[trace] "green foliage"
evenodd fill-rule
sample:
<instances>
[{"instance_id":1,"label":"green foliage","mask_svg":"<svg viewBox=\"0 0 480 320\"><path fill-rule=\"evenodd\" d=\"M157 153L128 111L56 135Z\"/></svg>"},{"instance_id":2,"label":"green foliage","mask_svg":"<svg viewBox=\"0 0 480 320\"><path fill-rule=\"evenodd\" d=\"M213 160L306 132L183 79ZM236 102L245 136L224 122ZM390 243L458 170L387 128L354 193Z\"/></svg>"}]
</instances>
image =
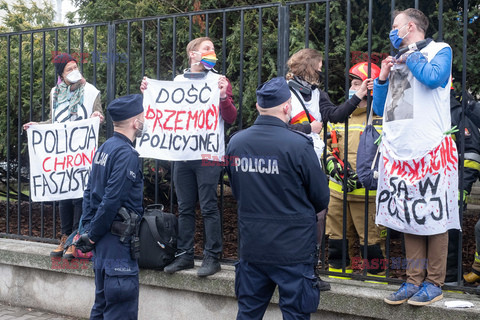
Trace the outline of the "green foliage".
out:
<instances>
[{"instance_id":1,"label":"green foliage","mask_svg":"<svg viewBox=\"0 0 480 320\"><path fill-rule=\"evenodd\" d=\"M0 33L12 31L20 31L53 26L52 22L54 19L55 13L49 1L43 0L40 6L32 0L27 2L23 0L18 0L14 3L10 4L5 0L0 0L0 10L4 10L4 14L0 28Z\"/></svg>"},{"instance_id":2,"label":"green foliage","mask_svg":"<svg viewBox=\"0 0 480 320\"><path fill-rule=\"evenodd\" d=\"M463 57L463 4L460 0L459 8L455 10L451 9L445 10L443 15L444 19L444 24L443 28L444 34L444 41L451 45L453 52L453 65L452 70L453 82L455 89L460 90L462 85ZM474 16L480 17L480 4L476 1L472 1L471 5L468 11L468 20L473 19L468 22L466 61L467 59L466 78L466 87L473 95L478 97L480 94L480 69L475 63L480 60L480 53L478 49L480 46L480 20L473 20ZM433 25L434 31L433 39L438 36L438 29ZM436 9L431 16L432 18L438 16L438 9Z\"/></svg>"},{"instance_id":3,"label":"green foliage","mask_svg":"<svg viewBox=\"0 0 480 320\"><path fill-rule=\"evenodd\" d=\"M91 28L85 30L83 51L91 54L83 69L86 79L92 80L94 66L92 53L99 52L103 54L95 66L97 75L96 84L105 96L107 67L106 59L116 59L116 96L138 91L138 84L143 76L168 80L187 67L185 48L190 39L207 34L214 40L219 61L216 69L231 79L237 107L242 109L242 127L251 125L256 117L255 102L255 88L259 83L277 75L278 65L278 13L276 7L262 9L262 39L260 45L258 29L259 9L243 9L244 30L242 34L240 22L241 11L226 12L225 58L222 51L223 15L216 13L203 14L191 15L191 25L189 16L178 16L175 20L175 35L174 31L174 20L166 15L222 8L260 4L265 1L199 0L144 0L140 1L118 0L91 1L87 0L74 0L81 23L116 21L117 57L107 57L107 27L99 27L97 31L97 49L93 48L93 32ZM346 66L367 60L368 44L368 1L351 1L350 57L346 57L347 41L346 21L347 17L346 1L330 1L328 59L324 65L328 69L327 90L335 104L344 101L348 87ZM305 39L306 16L304 4L297 5L291 2L289 8L290 21L289 32L289 51L290 55L307 45L323 52L327 49L325 31L327 27L326 14L327 7L326 3L310 4L308 27L309 37ZM370 25L372 29L371 47L372 51L371 61L378 64L391 50L388 35L390 28L390 1L374 0ZM464 1L444 1L444 36L454 49L454 64L453 73L458 82L461 78L461 52L462 30L457 19ZM473 64L478 55L476 51L479 21L469 25L468 65ZM423 3L419 6L429 17L432 23L428 35L436 38L438 19L438 7ZM478 83L469 79L476 79L477 68L468 68L468 88L475 93L479 92ZM404 9L412 5L410 0L398 0L396 9ZM127 36L128 29L126 20L141 17L153 17L144 21L131 21L130 26L130 37ZM471 1L470 16L478 14L478 1ZM79 42L79 29L70 36ZM258 58L260 52L262 58L259 68ZM78 44L74 50L82 50ZM61 32L63 44L65 34ZM66 47L59 45L65 52ZM225 70L221 67L224 60ZM127 56L131 57L127 65ZM236 130L235 125L230 131Z\"/></svg>"},{"instance_id":4,"label":"green foliage","mask_svg":"<svg viewBox=\"0 0 480 320\"><path fill-rule=\"evenodd\" d=\"M104 105L106 100L108 62L115 60L115 96L138 92L142 76L169 81L187 67L186 46L191 39L208 34L213 39L219 60L216 69L227 76L232 84L235 104L241 111L243 127L250 126L257 116L255 90L258 84L277 75L278 65L278 1L261 9L251 7L233 11L231 7L261 5L265 0L104 0L100 1L74 0L81 23L98 23L95 27L88 26L33 33L25 33L21 37L17 34L6 36L0 34L0 76L1 88L7 88L8 75L10 115L5 107L0 110L0 155L5 156L8 145L14 159L18 152L18 126L26 121L43 119L49 113L48 103L50 89L57 81L51 61L53 51L77 53L81 59L80 68L86 79L101 91ZM306 5L289 2L289 56L308 45L325 53L328 48L328 57L324 57L324 69L328 70L326 88L333 103L341 104L348 90L347 67L368 58L368 33L371 26L371 61L377 64L390 53L391 48L388 36L391 27L390 0L373 0L372 17L369 22L367 0L351 1L350 40L347 44L347 0L329 1L330 21L326 21L327 6L325 2L309 4L309 20L306 22ZM44 4L45 9L39 8L35 3L18 0L8 7L5 0L0 0L0 8L6 12L0 27L0 33L52 27L54 12L47 0ZM455 79L455 88L460 88L462 76L463 0L443 0L443 32L445 41L452 46L454 55L452 72ZM479 43L480 19L468 23L467 64L467 89L476 96L480 93L480 71L475 62L480 60ZM438 39L438 2L423 1L418 5L431 21L427 36ZM116 30L116 55L108 55L108 26L113 20ZM479 0L469 1L469 19L480 14ZM217 8L230 8L225 14L220 13L197 14L193 12ZM405 9L413 5L411 0L396 0L397 9ZM7 90L0 90L0 101L7 101ZM229 129L230 133L240 128L238 121ZM7 140L7 118L10 125L10 139ZM21 91L18 90L20 64L21 68ZM130 19L150 17L139 22ZM259 21L262 22L261 41L259 31ZM24 134L20 146L25 149ZM345 56L349 44L351 54ZM17 110L21 105L20 118ZM226 36L222 44L224 31Z\"/></svg>"},{"instance_id":5,"label":"green foliage","mask_svg":"<svg viewBox=\"0 0 480 320\"><path fill-rule=\"evenodd\" d=\"M11 155L16 159L18 151L18 129L25 119L29 119L29 114L42 114L42 102L48 105L48 92L45 96L42 91L42 77L45 76L46 83L54 83L54 75L47 73L42 75L42 67L43 63L42 48L43 42L48 43L52 40L52 33L46 33L44 39L42 34L35 34L32 38L30 34L18 35L13 35L9 37L0 37L0 80L2 88L9 88L10 94L9 101L7 97L7 90L0 90L0 99L4 107L0 109L0 153L4 158L9 147ZM0 3L0 10L4 10L5 14L2 19L0 31L5 32L20 31L54 26L53 22L54 12L48 1L44 1L42 9L34 1L27 2L20 0L13 4L8 4L3 0ZM7 139L7 121L10 127L10 140ZM30 68L33 56L32 73L34 77L30 77ZM19 126L19 106L21 106L21 114ZM48 64L50 55L45 58ZM19 73L21 83L19 92ZM10 107L9 114L7 108ZM20 134L20 139L24 136Z\"/></svg>"}]
</instances>

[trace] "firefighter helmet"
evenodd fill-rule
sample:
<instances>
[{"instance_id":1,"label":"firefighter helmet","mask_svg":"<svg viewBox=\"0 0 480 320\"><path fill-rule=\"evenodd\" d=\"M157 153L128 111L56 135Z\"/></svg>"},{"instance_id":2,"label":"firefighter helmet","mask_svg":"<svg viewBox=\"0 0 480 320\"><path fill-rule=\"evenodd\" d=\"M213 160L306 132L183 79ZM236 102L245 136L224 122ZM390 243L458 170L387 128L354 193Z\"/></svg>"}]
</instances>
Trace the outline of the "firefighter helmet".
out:
<instances>
[{"instance_id":1,"label":"firefighter helmet","mask_svg":"<svg viewBox=\"0 0 480 320\"><path fill-rule=\"evenodd\" d=\"M350 77L354 78L359 79L363 81L368 78L368 63L366 62L360 62L351 67L349 71ZM380 73L380 68L375 64L371 63L371 76L370 78L374 79L378 77Z\"/></svg>"}]
</instances>

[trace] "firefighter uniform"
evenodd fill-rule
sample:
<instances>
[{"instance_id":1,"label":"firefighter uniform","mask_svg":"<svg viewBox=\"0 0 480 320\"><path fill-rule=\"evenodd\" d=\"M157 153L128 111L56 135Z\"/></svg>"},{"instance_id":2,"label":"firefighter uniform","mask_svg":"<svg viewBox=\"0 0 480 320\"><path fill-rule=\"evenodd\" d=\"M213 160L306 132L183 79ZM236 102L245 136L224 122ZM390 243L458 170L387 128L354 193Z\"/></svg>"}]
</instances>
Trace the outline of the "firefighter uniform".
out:
<instances>
[{"instance_id":1,"label":"firefighter uniform","mask_svg":"<svg viewBox=\"0 0 480 320\"><path fill-rule=\"evenodd\" d=\"M130 249L130 242L128 238L122 243L119 236L112 234L111 229L113 222L122 220L118 214L120 206L136 213L139 220L143 212L143 176L140 165L139 154L134 148L131 140L119 132L115 132L98 150L95 155L89 181L84 194L82 221L88 234L88 238L95 243L94 255L95 291L95 302L89 319L137 319L139 286L138 279L138 267L137 260L132 259ZM143 111L142 103L143 99L141 95L132 95L115 99L108 108L113 120L117 122L116 113L121 112L124 107L135 109L127 113L133 117ZM112 112L112 108L120 109Z\"/></svg>"},{"instance_id":2,"label":"firefighter uniform","mask_svg":"<svg viewBox=\"0 0 480 320\"><path fill-rule=\"evenodd\" d=\"M326 225L326 232L329 236L328 247L328 261L332 272L342 268L343 216L343 198L342 181L337 181L330 177L329 185L330 189L330 202ZM353 239L358 235L360 242L362 256L364 251L365 218L365 197L366 189L362 187L349 192L347 198L347 238L349 242L349 254L347 254L347 267L350 263L349 257L352 253L351 247ZM377 274L382 271L381 265L384 255L383 255L386 232L385 228L375 226L375 217L376 207L375 202L376 190L369 191L368 214L368 236L367 255L369 262L366 267L368 272L373 274ZM356 171L356 155L361 134L365 128L366 116L366 108L357 108L350 117L348 123L348 162L351 166L352 170ZM332 153L332 150L338 148L338 157L344 160L345 123L334 124L328 123L328 129L331 133L331 137L337 137L336 141L329 139L328 143L329 157ZM376 130L381 133L382 128L382 118L374 115L373 124Z\"/></svg>"},{"instance_id":3,"label":"firefighter uniform","mask_svg":"<svg viewBox=\"0 0 480 320\"><path fill-rule=\"evenodd\" d=\"M239 308L237 319L261 319L278 284L280 295L279 303L284 319L309 319L311 313L316 311L319 303L319 293L313 268L317 262L316 213L326 208L328 204L329 192L325 175L321 169L310 138L301 133L289 130L286 123L274 116L260 115L253 126L234 135L231 139L226 151L227 170L233 193L238 202L239 248L240 261L236 266L235 292L238 299ZM269 88L274 91L266 97L275 101L272 107L288 100L291 95L283 77L273 79L257 89L257 102L264 109L266 103L260 95ZM278 95L282 96L281 101L275 100Z\"/></svg>"},{"instance_id":4,"label":"firefighter uniform","mask_svg":"<svg viewBox=\"0 0 480 320\"><path fill-rule=\"evenodd\" d=\"M465 126L464 137L465 144L464 155L463 192L464 201L471 192L473 184L480 178L480 103L475 103L472 96L465 110L465 121L463 125L461 122L461 116L462 106L452 93L450 102L452 127L457 126L460 130ZM447 270L445 282L456 282L458 273L458 254L459 230L455 229L448 230L449 236L447 262ZM472 264L473 273L465 276L466 282L475 282L480 280L480 219L475 226L475 234L477 246L473 266ZM457 145L457 150L460 150L460 132L456 132L453 136ZM461 190L458 196L462 196ZM461 270L460 274L464 274ZM476 281L469 281L472 279Z\"/></svg>"}]
</instances>

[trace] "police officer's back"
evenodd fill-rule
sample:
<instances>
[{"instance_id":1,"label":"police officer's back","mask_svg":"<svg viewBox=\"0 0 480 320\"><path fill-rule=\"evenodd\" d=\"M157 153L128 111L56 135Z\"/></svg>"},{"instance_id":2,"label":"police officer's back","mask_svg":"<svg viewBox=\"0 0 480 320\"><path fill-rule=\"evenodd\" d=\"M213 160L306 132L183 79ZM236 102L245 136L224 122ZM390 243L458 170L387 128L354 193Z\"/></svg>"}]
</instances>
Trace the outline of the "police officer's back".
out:
<instances>
[{"instance_id":1,"label":"police officer's back","mask_svg":"<svg viewBox=\"0 0 480 320\"><path fill-rule=\"evenodd\" d=\"M316 213L328 207L329 193L327 181L314 151L311 139L300 133L289 130L287 126L291 110L290 91L284 78L279 77L271 80L257 89L257 108L260 114L253 126L233 136L227 148L227 172L229 176L233 193L238 202L238 221L240 236L240 261L237 267L236 280L238 289L236 293L239 301L238 319L261 318L276 285L280 286L281 298L286 302L281 306L283 314L290 314L298 318L308 318L310 313L315 311L318 305L319 290L314 285L316 279L313 274L316 257ZM299 281L305 274L311 274L311 282ZM305 293L310 299L300 299L301 292Z\"/></svg>"}]
</instances>

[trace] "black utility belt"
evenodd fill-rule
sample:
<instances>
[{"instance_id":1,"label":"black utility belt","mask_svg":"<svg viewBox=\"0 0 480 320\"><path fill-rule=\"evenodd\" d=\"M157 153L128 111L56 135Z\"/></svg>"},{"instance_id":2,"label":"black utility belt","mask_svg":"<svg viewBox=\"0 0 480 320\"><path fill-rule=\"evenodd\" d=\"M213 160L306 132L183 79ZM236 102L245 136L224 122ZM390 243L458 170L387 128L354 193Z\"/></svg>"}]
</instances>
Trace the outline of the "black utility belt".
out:
<instances>
[{"instance_id":1,"label":"black utility belt","mask_svg":"<svg viewBox=\"0 0 480 320\"><path fill-rule=\"evenodd\" d=\"M121 237L124 236L129 236L133 235L135 231L133 229L133 232L129 232L129 227L125 222L121 221L114 221L111 226L111 230L110 230L113 235Z\"/></svg>"},{"instance_id":2,"label":"black utility belt","mask_svg":"<svg viewBox=\"0 0 480 320\"><path fill-rule=\"evenodd\" d=\"M133 211L128 210L122 206L119 210L117 215L123 220L120 221L116 220L112 223L110 232L114 235L119 236L122 243L128 243L130 237L136 235L139 223L138 219L138 215Z\"/></svg>"},{"instance_id":3,"label":"black utility belt","mask_svg":"<svg viewBox=\"0 0 480 320\"><path fill-rule=\"evenodd\" d=\"M112 225L110 230L112 234L120 237L119 239L121 243L126 244L130 243L130 254L132 259L136 261L139 257L140 249L140 243L138 235L139 222L138 215L134 211L130 211L123 207L122 206L119 210L118 214L123 221L113 221Z\"/></svg>"}]
</instances>

